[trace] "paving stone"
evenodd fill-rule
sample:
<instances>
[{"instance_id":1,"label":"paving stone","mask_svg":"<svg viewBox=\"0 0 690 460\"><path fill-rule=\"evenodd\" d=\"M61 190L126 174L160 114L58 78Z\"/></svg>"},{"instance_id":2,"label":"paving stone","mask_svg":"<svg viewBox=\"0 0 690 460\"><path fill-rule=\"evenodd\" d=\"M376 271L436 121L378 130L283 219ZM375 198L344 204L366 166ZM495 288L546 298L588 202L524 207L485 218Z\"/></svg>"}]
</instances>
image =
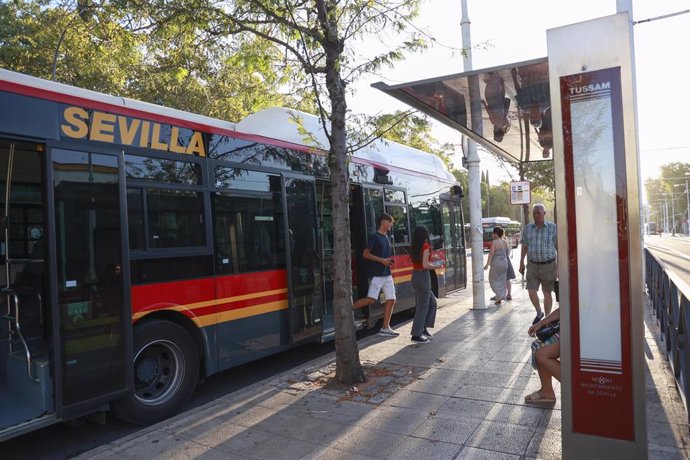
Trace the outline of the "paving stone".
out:
<instances>
[{"instance_id":1,"label":"paving stone","mask_svg":"<svg viewBox=\"0 0 690 460\"><path fill-rule=\"evenodd\" d=\"M363 455L348 451L333 448L329 448L319 452L319 456L315 456L307 455L301 460L370 460L376 458L383 458L381 457L372 457Z\"/></svg>"},{"instance_id":2,"label":"paving stone","mask_svg":"<svg viewBox=\"0 0 690 460\"><path fill-rule=\"evenodd\" d=\"M424 439L411 438L407 438L388 454L386 458L395 459L410 459L414 460L425 459L451 459L461 450L461 445L437 441L432 441Z\"/></svg>"},{"instance_id":3,"label":"paving stone","mask_svg":"<svg viewBox=\"0 0 690 460\"><path fill-rule=\"evenodd\" d=\"M649 446L648 449L648 460L688 460L690 457L687 448L683 449L679 449L671 447Z\"/></svg>"},{"instance_id":4,"label":"paving stone","mask_svg":"<svg viewBox=\"0 0 690 460\"><path fill-rule=\"evenodd\" d=\"M377 407L366 404L348 401L324 411L316 411L312 413L313 417L326 420L330 420L341 423L352 423L359 420Z\"/></svg>"},{"instance_id":5,"label":"paving stone","mask_svg":"<svg viewBox=\"0 0 690 460\"><path fill-rule=\"evenodd\" d=\"M114 451L126 458L159 458L182 459L193 459L213 448L206 446L160 431L156 431L144 442L128 445Z\"/></svg>"},{"instance_id":6,"label":"paving stone","mask_svg":"<svg viewBox=\"0 0 690 460\"><path fill-rule=\"evenodd\" d=\"M469 371L464 371L434 368L428 371L423 379L419 379L407 386L406 389L420 392L424 392L434 394L451 396L457 392L461 385L466 384L472 373Z\"/></svg>"},{"instance_id":7,"label":"paving stone","mask_svg":"<svg viewBox=\"0 0 690 460\"><path fill-rule=\"evenodd\" d=\"M510 360L500 360L500 357L505 357L505 353L499 353L481 367L479 371L483 373L489 373L502 374L515 375L519 374L522 368L524 361L514 362Z\"/></svg>"},{"instance_id":8,"label":"paving stone","mask_svg":"<svg viewBox=\"0 0 690 460\"><path fill-rule=\"evenodd\" d=\"M357 426L370 428L393 433L406 435L412 432L423 422L428 418L429 414L422 410L415 410L395 407L381 406L357 422Z\"/></svg>"},{"instance_id":9,"label":"paving stone","mask_svg":"<svg viewBox=\"0 0 690 460\"><path fill-rule=\"evenodd\" d=\"M267 459L278 460L290 460L299 459L311 453L323 449L319 445L277 435L275 435L252 449L242 451L241 455L252 459L261 460Z\"/></svg>"},{"instance_id":10,"label":"paving stone","mask_svg":"<svg viewBox=\"0 0 690 460\"><path fill-rule=\"evenodd\" d=\"M382 431L367 427L363 428L358 427L350 431L346 438L337 443L334 447L337 449L356 453L375 458L383 458L405 440L405 436L393 433Z\"/></svg>"},{"instance_id":11,"label":"paving stone","mask_svg":"<svg viewBox=\"0 0 690 460\"><path fill-rule=\"evenodd\" d=\"M236 413L227 419L234 423L247 427L251 427L265 419L271 416L275 413L274 409L265 408L257 405L246 409L234 411ZM293 408L293 405L289 406Z\"/></svg>"},{"instance_id":12,"label":"paving stone","mask_svg":"<svg viewBox=\"0 0 690 460\"><path fill-rule=\"evenodd\" d=\"M89 458L93 460L130 460L122 454L119 454L109 449L103 449L99 448L89 452Z\"/></svg>"},{"instance_id":13,"label":"paving stone","mask_svg":"<svg viewBox=\"0 0 690 460\"><path fill-rule=\"evenodd\" d=\"M400 407L415 409L423 408L427 411L437 411L449 398L449 396L418 392L405 390L399 390L399 391L389 399L386 401L386 405Z\"/></svg>"},{"instance_id":14,"label":"paving stone","mask_svg":"<svg viewBox=\"0 0 690 460\"><path fill-rule=\"evenodd\" d=\"M309 381L310 382L315 382L319 380L320 379L325 378L325 375L323 373L316 371L318 372L313 372L305 376L305 379Z\"/></svg>"},{"instance_id":15,"label":"paving stone","mask_svg":"<svg viewBox=\"0 0 690 460\"><path fill-rule=\"evenodd\" d=\"M544 409L536 407L523 406L519 405L497 403L494 406L486 416L486 420L490 420L498 422L505 422L513 424L528 426L537 426L544 413Z\"/></svg>"},{"instance_id":16,"label":"paving stone","mask_svg":"<svg viewBox=\"0 0 690 460\"><path fill-rule=\"evenodd\" d=\"M505 453L465 446L455 458L454 460L521 460L522 456L513 455Z\"/></svg>"},{"instance_id":17,"label":"paving stone","mask_svg":"<svg viewBox=\"0 0 690 460\"><path fill-rule=\"evenodd\" d=\"M462 385L452 397L489 401L499 401L505 389L497 387L491 387L475 385Z\"/></svg>"},{"instance_id":18,"label":"paving stone","mask_svg":"<svg viewBox=\"0 0 690 460\"><path fill-rule=\"evenodd\" d=\"M386 400L386 395L382 393L380 393L371 397L366 401L368 404L379 405L385 402Z\"/></svg>"},{"instance_id":19,"label":"paving stone","mask_svg":"<svg viewBox=\"0 0 690 460\"><path fill-rule=\"evenodd\" d=\"M446 402L439 410L437 414L438 416L462 418L473 418L483 420L493 407L495 403L493 402L475 400L458 398L453 397L446 401Z\"/></svg>"},{"instance_id":20,"label":"paving stone","mask_svg":"<svg viewBox=\"0 0 690 460\"><path fill-rule=\"evenodd\" d=\"M684 447L690 445L690 436L687 425L677 425L660 422L651 421L647 420L648 444L651 448L651 446L667 448L674 447L679 451L682 451Z\"/></svg>"},{"instance_id":21,"label":"paving stone","mask_svg":"<svg viewBox=\"0 0 690 460\"><path fill-rule=\"evenodd\" d=\"M259 430L250 428L248 428L240 433L227 438L215 446L215 448L227 453L243 455L242 453L246 450L251 450L272 438L274 434ZM142 458L149 458L147 457L139 457Z\"/></svg>"},{"instance_id":22,"label":"paving stone","mask_svg":"<svg viewBox=\"0 0 690 460\"><path fill-rule=\"evenodd\" d=\"M514 379L515 377L510 374L501 374L481 372L475 372L470 377L467 382L468 385L491 386L489 387L507 388Z\"/></svg>"},{"instance_id":23,"label":"paving stone","mask_svg":"<svg viewBox=\"0 0 690 460\"><path fill-rule=\"evenodd\" d=\"M559 430L545 429L537 429L527 448L526 456L547 460L560 460L562 457L562 441L560 428Z\"/></svg>"},{"instance_id":24,"label":"paving stone","mask_svg":"<svg viewBox=\"0 0 690 460\"><path fill-rule=\"evenodd\" d=\"M500 422L484 421L478 427L466 443L466 445L474 447L517 455L523 455L533 435L535 430L531 428Z\"/></svg>"},{"instance_id":25,"label":"paving stone","mask_svg":"<svg viewBox=\"0 0 690 460\"><path fill-rule=\"evenodd\" d=\"M351 425L310 417L302 418L293 425L285 428L281 435L292 438L324 446L330 446L335 444L340 441L341 437L346 436L351 427Z\"/></svg>"},{"instance_id":26,"label":"paving stone","mask_svg":"<svg viewBox=\"0 0 690 460\"><path fill-rule=\"evenodd\" d=\"M538 428L544 428L554 430L561 431L562 425L562 411L553 409L549 410L545 410L538 424Z\"/></svg>"},{"instance_id":27,"label":"paving stone","mask_svg":"<svg viewBox=\"0 0 690 460\"><path fill-rule=\"evenodd\" d=\"M410 434L410 436L422 438L432 441L441 441L460 445L464 444L467 440L481 423L482 419L453 417L434 416L427 419Z\"/></svg>"}]
</instances>

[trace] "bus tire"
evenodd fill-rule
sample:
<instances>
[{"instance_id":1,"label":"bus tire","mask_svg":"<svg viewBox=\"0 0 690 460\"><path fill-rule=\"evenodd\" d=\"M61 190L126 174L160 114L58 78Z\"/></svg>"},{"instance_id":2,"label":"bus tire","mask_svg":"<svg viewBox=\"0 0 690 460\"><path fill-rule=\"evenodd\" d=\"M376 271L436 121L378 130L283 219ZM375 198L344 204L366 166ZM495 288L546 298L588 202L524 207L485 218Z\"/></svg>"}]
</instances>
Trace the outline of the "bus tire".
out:
<instances>
[{"instance_id":1,"label":"bus tire","mask_svg":"<svg viewBox=\"0 0 690 460\"><path fill-rule=\"evenodd\" d=\"M186 330L179 325L168 321L155 320L145 322L135 328L133 349L134 359L134 392L126 397L113 403L112 409L116 417L126 422L138 425L148 425L167 418L181 411L189 401L198 382L200 361L198 349L194 340Z\"/></svg>"}]
</instances>

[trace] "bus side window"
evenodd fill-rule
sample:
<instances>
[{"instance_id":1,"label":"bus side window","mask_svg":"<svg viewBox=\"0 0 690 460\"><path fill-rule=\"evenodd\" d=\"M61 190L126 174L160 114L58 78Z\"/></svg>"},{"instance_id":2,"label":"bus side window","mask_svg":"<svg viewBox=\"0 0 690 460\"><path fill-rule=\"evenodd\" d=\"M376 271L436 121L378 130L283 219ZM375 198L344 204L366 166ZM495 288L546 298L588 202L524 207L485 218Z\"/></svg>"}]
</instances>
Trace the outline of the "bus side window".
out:
<instances>
[{"instance_id":1,"label":"bus side window","mask_svg":"<svg viewBox=\"0 0 690 460\"><path fill-rule=\"evenodd\" d=\"M241 273L268 269L285 268L284 246L279 240L283 238L282 225L282 206L274 206L281 203L270 196L230 196L218 194L213 197L214 207L214 244L216 252L216 269L219 274Z\"/></svg>"}]
</instances>

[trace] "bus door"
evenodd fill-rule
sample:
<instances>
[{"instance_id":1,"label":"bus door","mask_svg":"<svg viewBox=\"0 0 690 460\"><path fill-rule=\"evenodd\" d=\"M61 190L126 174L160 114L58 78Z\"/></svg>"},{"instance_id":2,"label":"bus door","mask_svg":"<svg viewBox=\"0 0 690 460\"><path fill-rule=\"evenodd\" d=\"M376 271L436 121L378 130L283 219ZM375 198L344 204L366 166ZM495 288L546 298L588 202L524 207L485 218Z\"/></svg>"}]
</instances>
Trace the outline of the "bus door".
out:
<instances>
[{"instance_id":1,"label":"bus door","mask_svg":"<svg viewBox=\"0 0 690 460\"><path fill-rule=\"evenodd\" d=\"M46 266L47 254L45 250L46 234L45 190L44 183L45 145L0 139L0 227L1 231L0 248L0 303L0 440L21 433L26 425L35 424L37 420L55 418L54 392L53 377L51 370L52 329Z\"/></svg>"},{"instance_id":2,"label":"bus door","mask_svg":"<svg viewBox=\"0 0 690 460\"><path fill-rule=\"evenodd\" d=\"M54 317L54 330L57 337L56 357L57 404L59 415L67 418L88 412L119 396L132 390L132 332L129 293L129 267L124 256L126 252L127 233L121 230L126 227L125 196L122 156L58 149L51 149L52 168L49 173L53 188L54 209L50 220L55 223L55 267L51 271L51 277L56 286Z\"/></svg>"},{"instance_id":3,"label":"bus door","mask_svg":"<svg viewBox=\"0 0 690 460\"><path fill-rule=\"evenodd\" d=\"M443 245L446 259L445 274L446 291L448 292L466 287L466 264L464 240L462 215L462 211L460 202L445 199L441 199L443 227L444 231Z\"/></svg>"},{"instance_id":4,"label":"bus door","mask_svg":"<svg viewBox=\"0 0 690 460\"><path fill-rule=\"evenodd\" d=\"M366 295L368 288L368 283L367 272L362 254L367 245L369 227L376 224L368 224L368 215L372 213L365 204L365 200L371 199L371 194L367 192L367 198L365 199L365 190L372 190L359 184L350 184L350 228L351 250L352 282L352 297L354 301ZM353 311L356 325L366 321L369 315L369 307L358 309ZM383 202L381 197L379 209L383 210Z\"/></svg>"},{"instance_id":5,"label":"bus door","mask_svg":"<svg viewBox=\"0 0 690 460\"><path fill-rule=\"evenodd\" d=\"M282 175L282 184L284 200L285 228L288 270L289 316L290 337L291 343L313 338L322 333L323 297L323 285L322 266L319 241L315 186L314 179L310 177L287 174Z\"/></svg>"},{"instance_id":6,"label":"bus door","mask_svg":"<svg viewBox=\"0 0 690 460\"><path fill-rule=\"evenodd\" d=\"M364 235L359 238L359 245L356 252L357 268L358 299L367 296L369 284L368 262L362 256L364 250L368 244L368 238L377 231L376 221L378 216L384 212L384 192L383 187L369 185L361 186L362 190L362 198L361 205L363 208ZM370 325L373 325L376 320L384 316L384 304L380 296L374 303L360 310L364 311L368 308L368 316Z\"/></svg>"}]
</instances>

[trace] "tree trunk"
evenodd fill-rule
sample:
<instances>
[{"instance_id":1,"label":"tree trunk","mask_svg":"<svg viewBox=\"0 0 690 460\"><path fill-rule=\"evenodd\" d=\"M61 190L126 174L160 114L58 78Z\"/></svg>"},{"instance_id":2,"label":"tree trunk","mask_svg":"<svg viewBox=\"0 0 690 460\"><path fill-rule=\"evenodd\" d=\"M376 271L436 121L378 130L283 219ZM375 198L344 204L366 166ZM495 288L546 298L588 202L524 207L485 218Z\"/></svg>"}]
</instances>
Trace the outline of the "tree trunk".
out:
<instances>
[{"instance_id":1,"label":"tree trunk","mask_svg":"<svg viewBox=\"0 0 690 460\"><path fill-rule=\"evenodd\" d=\"M326 50L327 60L326 84L331 103L331 132L329 156L329 162L331 174L333 221L334 255L333 304L335 328L336 364L336 379L347 385L366 381L366 377L361 366L352 309L352 284L350 225L349 206L350 200L348 179L349 177L346 136L346 110L345 87L339 72L339 62L342 48L339 42L330 42Z\"/></svg>"}]
</instances>

